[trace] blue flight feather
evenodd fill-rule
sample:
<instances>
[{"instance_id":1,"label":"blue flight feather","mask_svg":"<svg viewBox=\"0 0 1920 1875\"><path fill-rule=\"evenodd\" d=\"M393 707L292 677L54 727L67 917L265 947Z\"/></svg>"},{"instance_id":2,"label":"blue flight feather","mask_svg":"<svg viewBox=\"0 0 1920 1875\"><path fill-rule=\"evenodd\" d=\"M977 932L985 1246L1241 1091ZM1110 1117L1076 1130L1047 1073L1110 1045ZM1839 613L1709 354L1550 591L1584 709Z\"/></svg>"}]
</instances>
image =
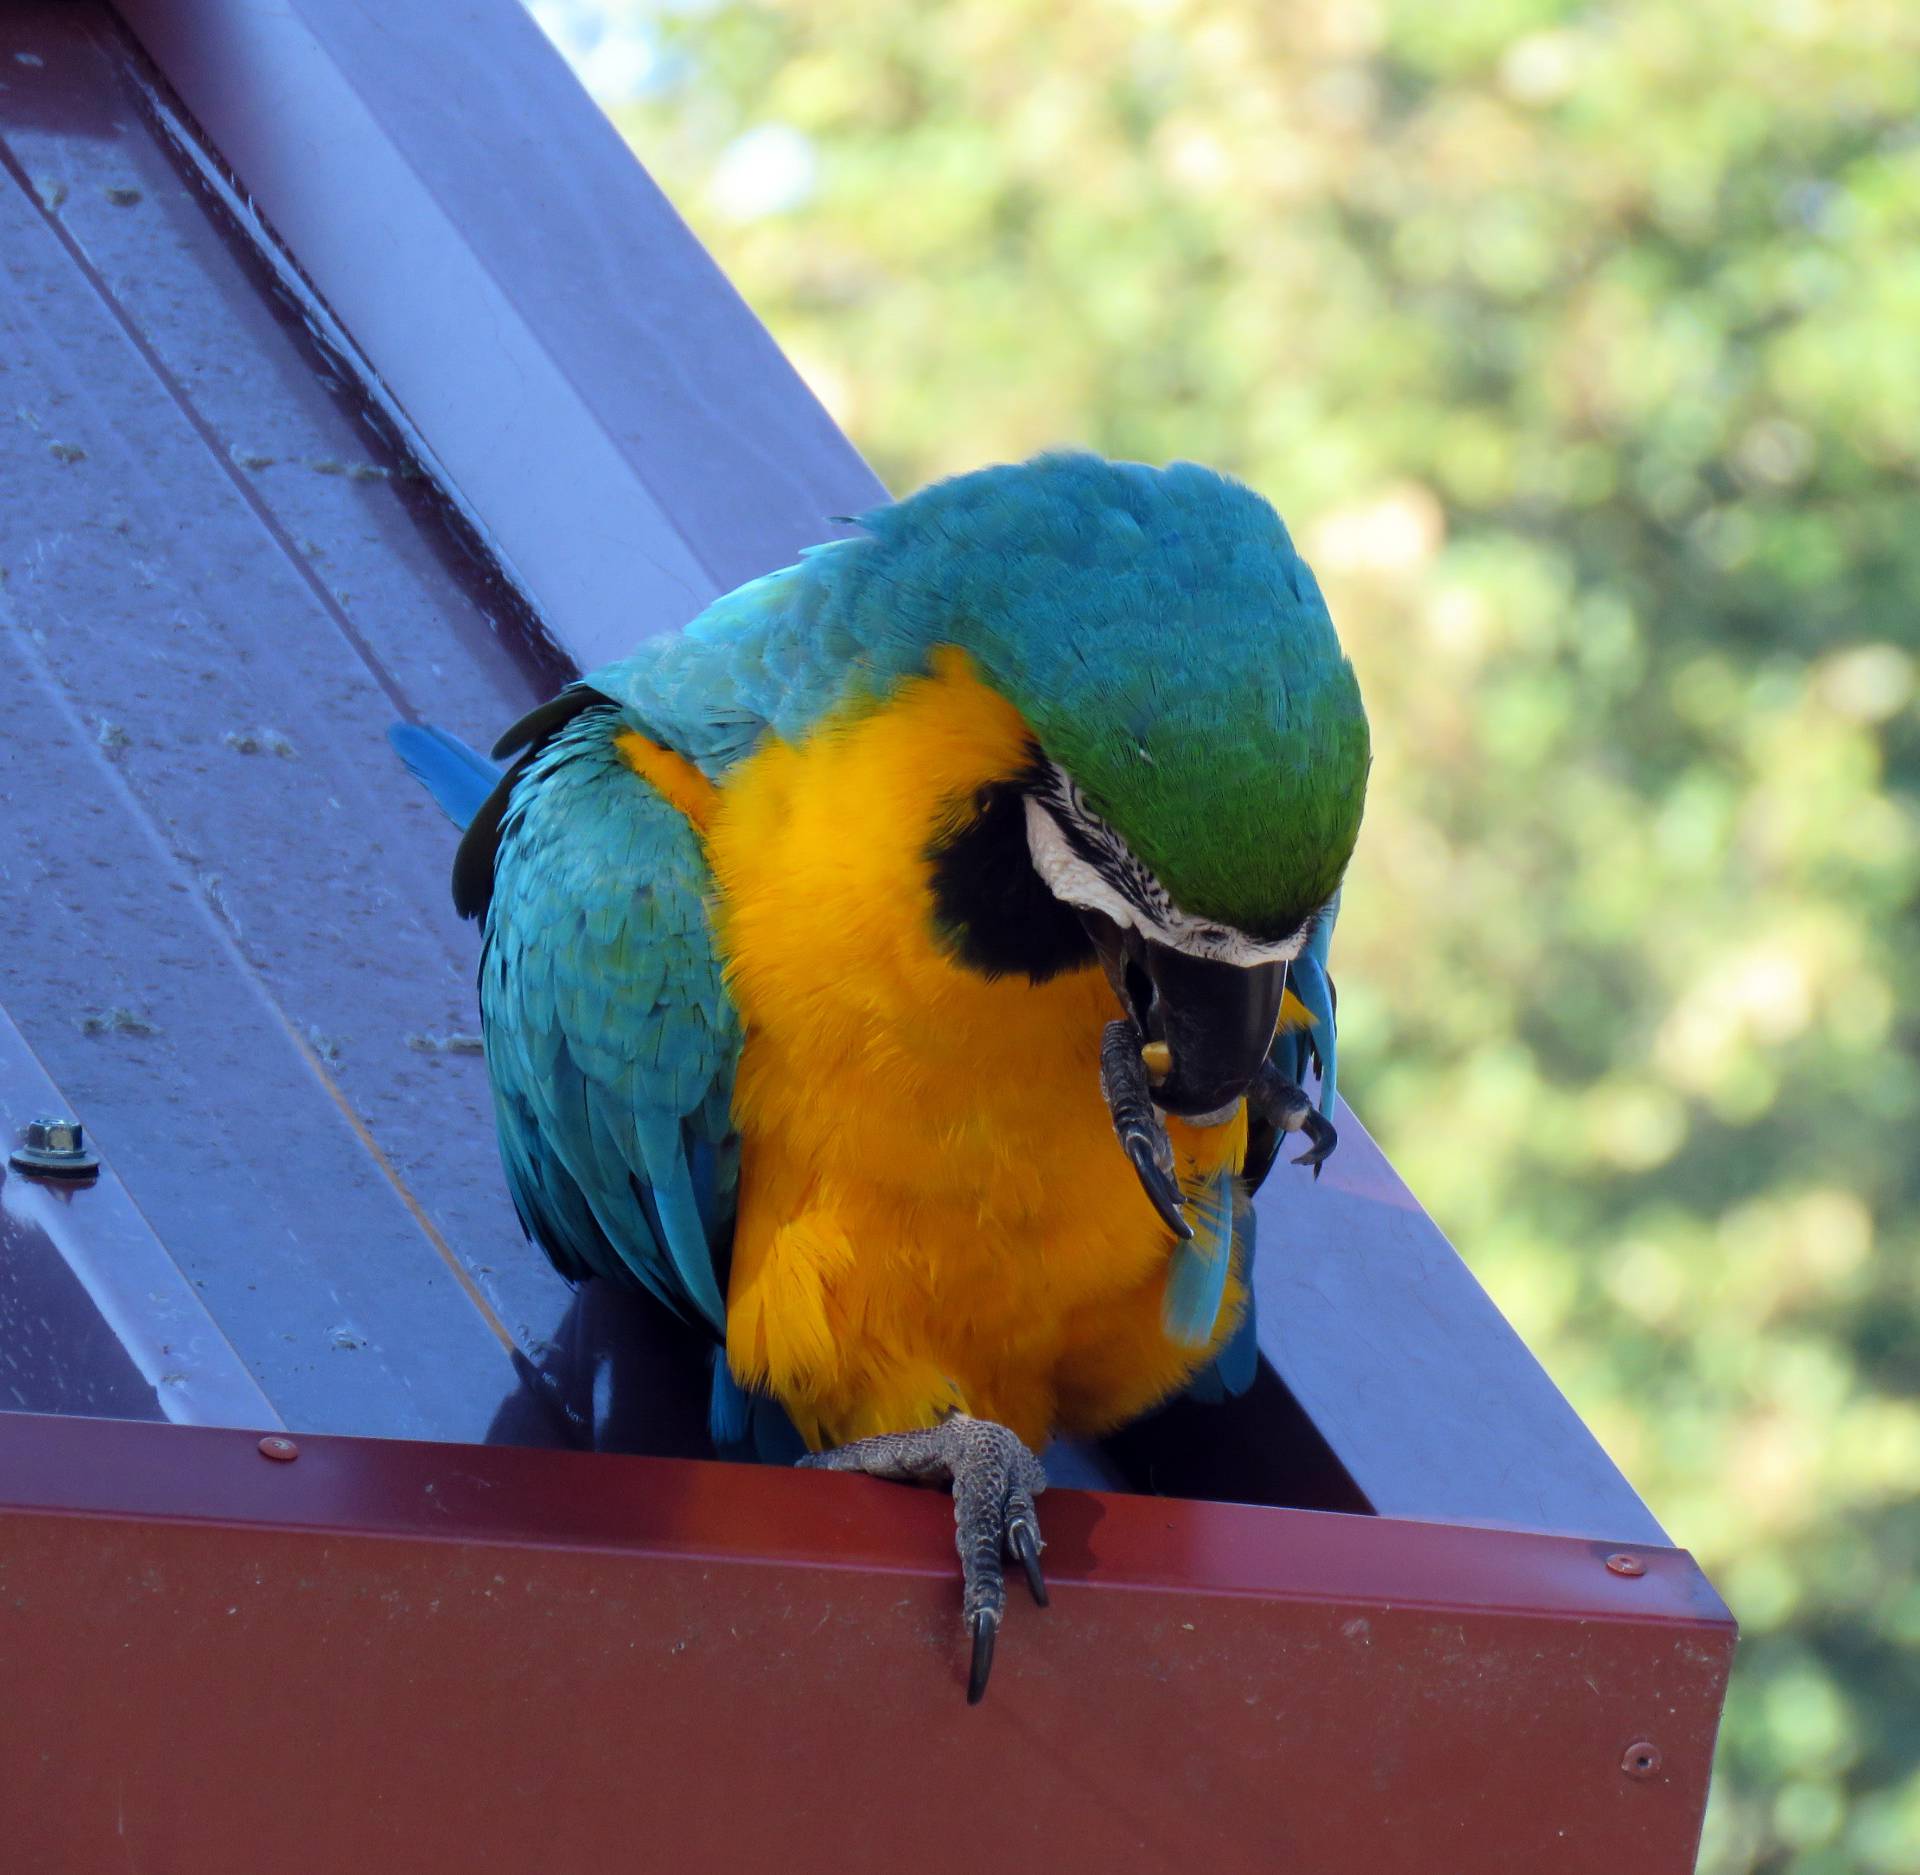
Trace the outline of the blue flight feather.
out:
<instances>
[{"instance_id":1,"label":"blue flight feather","mask_svg":"<svg viewBox=\"0 0 1920 1875\"><path fill-rule=\"evenodd\" d=\"M1336 892L1297 960L1289 967L1288 986L1309 1012L1310 1026L1277 1035L1271 1056L1284 1074L1297 1085L1305 1085L1310 1057L1320 1063L1319 1108L1330 1117L1336 1096L1337 1030L1327 963L1341 896ZM1244 1393L1256 1377L1259 1355L1256 1308L1252 1293L1252 1268L1256 1245L1256 1218L1252 1204L1243 1204L1234 1222L1233 1238L1248 1299L1243 1316L1230 1340L1186 1389L1190 1396L1210 1403ZM1192 1285L1196 1313L1204 1295L1197 1272L1186 1278ZM1169 1285L1168 1307L1173 1308L1174 1285L1184 1277L1178 1252L1173 1282Z\"/></svg>"},{"instance_id":2,"label":"blue flight feather","mask_svg":"<svg viewBox=\"0 0 1920 1875\"><path fill-rule=\"evenodd\" d=\"M1233 1242L1238 1273L1247 1294L1244 1310L1234 1331L1210 1364L1196 1375L1186 1390L1186 1395L1209 1405L1244 1394L1256 1378L1259 1356L1257 1313L1252 1287L1252 1268L1255 1245L1255 1213L1252 1205L1236 1194Z\"/></svg>"},{"instance_id":3,"label":"blue flight feather","mask_svg":"<svg viewBox=\"0 0 1920 1875\"><path fill-rule=\"evenodd\" d=\"M724 1348L716 1347L713 1352L713 1367L709 1414L709 1434L716 1447L723 1449L743 1445L749 1437L750 1415L750 1398L733 1377L726 1361Z\"/></svg>"},{"instance_id":4,"label":"blue flight feather","mask_svg":"<svg viewBox=\"0 0 1920 1875\"><path fill-rule=\"evenodd\" d=\"M1316 924L1301 955L1288 967L1287 987L1308 1011L1310 1025L1279 1034L1270 1055L1286 1078L1305 1088L1310 1065L1317 1061L1319 1068L1318 1107L1331 1119L1337 1090L1337 1026L1327 961L1341 897L1337 891Z\"/></svg>"},{"instance_id":5,"label":"blue flight feather","mask_svg":"<svg viewBox=\"0 0 1920 1875\"><path fill-rule=\"evenodd\" d=\"M1163 1324L1171 1340L1186 1347L1203 1346L1212 1336L1219 1316L1234 1249L1232 1174L1223 1172L1198 1189L1188 1188L1185 1193L1187 1215L1195 1236L1175 1248L1163 1308Z\"/></svg>"},{"instance_id":6,"label":"blue flight feather","mask_svg":"<svg viewBox=\"0 0 1920 1875\"><path fill-rule=\"evenodd\" d=\"M456 828L465 829L505 771L456 736L436 726L402 722L389 727L388 739L411 774L423 784Z\"/></svg>"}]
</instances>

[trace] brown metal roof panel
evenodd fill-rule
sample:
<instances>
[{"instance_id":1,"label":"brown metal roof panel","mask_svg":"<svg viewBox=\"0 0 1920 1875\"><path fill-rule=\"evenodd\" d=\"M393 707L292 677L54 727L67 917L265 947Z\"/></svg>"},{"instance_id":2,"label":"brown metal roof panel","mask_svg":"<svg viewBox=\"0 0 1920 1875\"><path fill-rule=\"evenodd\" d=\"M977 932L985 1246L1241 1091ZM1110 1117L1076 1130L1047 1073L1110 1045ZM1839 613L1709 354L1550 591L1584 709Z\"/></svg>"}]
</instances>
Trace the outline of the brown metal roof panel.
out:
<instances>
[{"instance_id":1,"label":"brown metal roof panel","mask_svg":"<svg viewBox=\"0 0 1920 1875\"><path fill-rule=\"evenodd\" d=\"M567 663L528 644L513 593L443 525L443 502L375 430L362 392L315 340L311 296L289 296L260 254L189 171L159 124L133 48L90 7L63 8L65 32L47 25L34 36L41 65L18 69L0 110L0 141L32 188L50 230L173 402L346 637L401 709L412 699L480 735L570 674Z\"/></svg>"}]
</instances>

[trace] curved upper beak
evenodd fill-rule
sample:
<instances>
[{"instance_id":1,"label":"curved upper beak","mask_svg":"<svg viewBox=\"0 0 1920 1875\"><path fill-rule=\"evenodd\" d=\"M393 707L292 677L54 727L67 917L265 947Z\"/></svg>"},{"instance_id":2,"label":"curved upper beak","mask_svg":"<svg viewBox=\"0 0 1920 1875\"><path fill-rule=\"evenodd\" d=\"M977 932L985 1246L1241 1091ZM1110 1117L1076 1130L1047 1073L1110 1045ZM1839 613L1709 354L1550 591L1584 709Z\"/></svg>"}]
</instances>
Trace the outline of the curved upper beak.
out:
<instances>
[{"instance_id":1,"label":"curved upper beak","mask_svg":"<svg viewBox=\"0 0 1920 1875\"><path fill-rule=\"evenodd\" d=\"M1270 1051L1278 1022L1288 967L1282 962L1244 966L1195 957L1121 927L1099 912L1081 913L1110 982L1147 1043L1165 1044L1171 1064L1153 1088L1153 1101L1165 1111L1192 1119L1223 1118L1246 1092Z\"/></svg>"}]
</instances>

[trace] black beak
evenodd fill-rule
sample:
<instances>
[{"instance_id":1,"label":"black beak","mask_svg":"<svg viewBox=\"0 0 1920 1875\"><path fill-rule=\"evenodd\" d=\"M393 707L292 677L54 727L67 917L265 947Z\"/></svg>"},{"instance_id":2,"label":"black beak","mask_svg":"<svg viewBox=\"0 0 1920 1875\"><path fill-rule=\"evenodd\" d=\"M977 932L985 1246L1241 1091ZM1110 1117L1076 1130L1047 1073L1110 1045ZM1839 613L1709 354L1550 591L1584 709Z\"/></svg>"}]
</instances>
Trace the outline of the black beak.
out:
<instances>
[{"instance_id":1,"label":"black beak","mask_svg":"<svg viewBox=\"0 0 1920 1875\"><path fill-rule=\"evenodd\" d=\"M1263 1065L1274 1038L1286 979L1285 963L1240 966L1191 956L1117 925L1101 913L1081 913L1112 986L1146 1043L1164 1043L1171 1056L1169 1071L1153 1085L1152 1099L1162 1110L1192 1119L1225 1113L1243 1096Z\"/></svg>"}]
</instances>

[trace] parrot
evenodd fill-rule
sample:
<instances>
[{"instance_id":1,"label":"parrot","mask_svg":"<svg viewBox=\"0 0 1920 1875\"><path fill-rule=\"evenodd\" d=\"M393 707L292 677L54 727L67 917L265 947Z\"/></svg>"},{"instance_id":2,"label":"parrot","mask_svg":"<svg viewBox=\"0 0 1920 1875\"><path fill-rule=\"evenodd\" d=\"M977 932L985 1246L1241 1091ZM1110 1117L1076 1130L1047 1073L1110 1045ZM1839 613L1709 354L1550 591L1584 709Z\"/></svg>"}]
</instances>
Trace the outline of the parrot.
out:
<instances>
[{"instance_id":1,"label":"parrot","mask_svg":"<svg viewBox=\"0 0 1920 1875\"><path fill-rule=\"evenodd\" d=\"M489 760L445 730L413 721L390 732L402 758L464 832L451 869L455 907L482 926L477 995L500 1152L518 1219L565 1277L634 1285L712 1338L711 1429L721 1449L951 1488L972 1702L984 1695L1016 1562L1037 1605L1048 1604L1037 1506L1049 1438L1107 1433L1183 1391L1219 1399L1253 1381L1251 1195L1292 1133L1315 1177L1335 1143L1336 1021L1327 954L1372 763L1366 710L1317 583L1275 510L1247 485L1192 462L1156 467L1063 450L958 475L847 521L858 529L716 599L682 628L580 678L506 730Z\"/></svg>"}]
</instances>

